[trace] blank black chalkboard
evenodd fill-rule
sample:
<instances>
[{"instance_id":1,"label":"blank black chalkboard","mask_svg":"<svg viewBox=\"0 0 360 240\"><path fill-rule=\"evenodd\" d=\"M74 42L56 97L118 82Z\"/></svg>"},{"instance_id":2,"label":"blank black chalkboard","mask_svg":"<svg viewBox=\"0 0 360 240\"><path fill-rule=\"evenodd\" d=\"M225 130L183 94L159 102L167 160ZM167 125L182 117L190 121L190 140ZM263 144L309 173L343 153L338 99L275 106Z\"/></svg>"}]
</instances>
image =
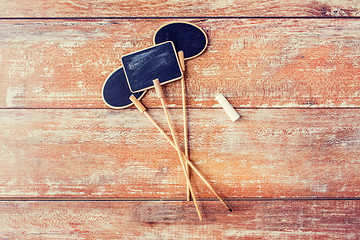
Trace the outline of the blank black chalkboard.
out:
<instances>
[{"instance_id":1,"label":"blank black chalkboard","mask_svg":"<svg viewBox=\"0 0 360 240\"><path fill-rule=\"evenodd\" d=\"M168 41L173 41L176 51L184 51L184 59L190 59L195 57L201 54L206 48L208 41L207 37L205 33L202 29L195 25L190 23L184 22L172 22L167 24L160 27L155 33L153 41L154 41L154 44L157 44Z\"/></svg>"},{"instance_id":2,"label":"blank black chalkboard","mask_svg":"<svg viewBox=\"0 0 360 240\"><path fill-rule=\"evenodd\" d=\"M127 81L123 67L121 67L109 75L104 84L102 90L102 97L106 105L110 106L108 107L119 109L128 107L132 105L132 103L129 98L132 95L139 99L145 94L145 91L133 94L130 90Z\"/></svg>"},{"instance_id":3,"label":"blank black chalkboard","mask_svg":"<svg viewBox=\"0 0 360 240\"><path fill-rule=\"evenodd\" d=\"M173 81L177 80L182 78L182 73L176 51L172 42L166 42L161 44L135 52L130 54L124 55L121 59L128 82L131 91L135 93L141 91L154 87L152 80L159 79L161 85Z\"/></svg>"}]
</instances>

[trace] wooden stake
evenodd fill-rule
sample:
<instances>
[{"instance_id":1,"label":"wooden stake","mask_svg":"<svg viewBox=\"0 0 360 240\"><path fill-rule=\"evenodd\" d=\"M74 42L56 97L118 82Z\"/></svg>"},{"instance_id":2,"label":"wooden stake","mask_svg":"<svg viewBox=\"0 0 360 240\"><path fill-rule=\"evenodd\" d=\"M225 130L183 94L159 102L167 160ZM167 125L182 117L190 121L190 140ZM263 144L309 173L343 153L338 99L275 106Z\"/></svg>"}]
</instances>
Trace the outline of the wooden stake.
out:
<instances>
[{"instance_id":1,"label":"wooden stake","mask_svg":"<svg viewBox=\"0 0 360 240\"><path fill-rule=\"evenodd\" d=\"M177 152L178 150L173 142L166 134L162 129L147 112L146 109L136 97L132 96L131 95L130 99L139 110L139 111L145 115L165 138L172 146ZM210 184L201 173L190 161L186 156L185 154L181 153L185 162L189 164L189 165L200 178L205 184L213 193L225 207L225 208L231 212L232 210L226 203L216 192L212 187Z\"/></svg>"},{"instance_id":2,"label":"wooden stake","mask_svg":"<svg viewBox=\"0 0 360 240\"><path fill-rule=\"evenodd\" d=\"M183 51L179 51L178 54L179 61L180 63L181 69L183 72L183 77L181 78L182 96L183 115L184 131L184 144L185 154L187 158L189 158L188 141L187 119L186 102L186 97L185 78L185 68L184 53ZM187 186L187 201L190 201L190 198L191 196L189 188ZM186 162L186 170L189 176L190 176L189 166Z\"/></svg>"},{"instance_id":3,"label":"wooden stake","mask_svg":"<svg viewBox=\"0 0 360 240\"><path fill-rule=\"evenodd\" d=\"M161 102L171 133L172 137L182 165L184 173L186 177L187 187L189 187L191 193L193 197L194 203L198 213L200 220L202 220L201 214L199 209L198 207L197 200L194 193L193 189L191 185L189 175L186 169L186 167L182 155L173 126L171 122L167 108L164 100L165 96L163 92L162 88L158 79L154 79L156 80L153 80L155 88L157 95Z\"/></svg>"}]
</instances>

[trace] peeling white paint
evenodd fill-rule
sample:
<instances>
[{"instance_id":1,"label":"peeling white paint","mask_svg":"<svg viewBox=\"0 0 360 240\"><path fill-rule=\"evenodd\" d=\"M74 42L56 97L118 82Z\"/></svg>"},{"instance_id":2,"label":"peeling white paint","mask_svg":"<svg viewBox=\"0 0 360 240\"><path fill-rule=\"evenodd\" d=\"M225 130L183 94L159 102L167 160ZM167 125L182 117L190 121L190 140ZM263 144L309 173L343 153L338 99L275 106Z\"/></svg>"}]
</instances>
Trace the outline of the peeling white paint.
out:
<instances>
[{"instance_id":1,"label":"peeling white paint","mask_svg":"<svg viewBox=\"0 0 360 240\"><path fill-rule=\"evenodd\" d=\"M79 81L78 80L77 85L80 89L83 89L84 87L84 82L83 81Z\"/></svg>"},{"instance_id":2,"label":"peeling white paint","mask_svg":"<svg viewBox=\"0 0 360 240\"><path fill-rule=\"evenodd\" d=\"M205 76L215 76L217 75L220 68L220 66L216 65L206 68L203 68L202 71L202 75Z\"/></svg>"},{"instance_id":3,"label":"peeling white paint","mask_svg":"<svg viewBox=\"0 0 360 240\"><path fill-rule=\"evenodd\" d=\"M55 71L53 68L49 68L45 67L43 70L44 72L43 77L49 78L53 76Z\"/></svg>"},{"instance_id":4,"label":"peeling white paint","mask_svg":"<svg viewBox=\"0 0 360 240\"><path fill-rule=\"evenodd\" d=\"M18 85L20 86L9 86L7 90L6 99L6 106L9 107L18 107L18 105L16 102L16 101L21 99L25 94L25 87L22 85Z\"/></svg>"},{"instance_id":5,"label":"peeling white paint","mask_svg":"<svg viewBox=\"0 0 360 240\"><path fill-rule=\"evenodd\" d=\"M241 38L236 40L231 44L230 49L233 50L239 50L244 49L246 45L245 38Z\"/></svg>"},{"instance_id":6,"label":"peeling white paint","mask_svg":"<svg viewBox=\"0 0 360 240\"><path fill-rule=\"evenodd\" d=\"M39 87L34 87L32 90L33 93L37 95L38 94L44 91L44 87L42 86L37 86Z\"/></svg>"},{"instance_id":7,"label":"peeling white paint","mask_svg":"<svg viewBox=\"0 0 360 240\"><path fill-rule=\"evenodd\" d=\"M74 195L74 192L72 191L67 191L52 189L48 191L47 190L46 195L52 196L57 195ZM85 192L82 192L76 191L76 195L85 195Z\"/></svg>"},{"instance_id":8,"label":"peeling white paint","mask_svg":"<svg viewBox=\"0 0 360 240\"><path fill-rule=\"evenodd\" d=\"M69 3L74 6L77 7L85 9L89 8L85 6L77 3L72 2L74 1L69 0L65 2Z\"/></svg>"},{"instance_id":9,"label":"peeling white paint","mask_svg":"<svg viewBox=\"0 0 360 240\"><path fill-rule=\"evenodd\" d=\"M219 11L217 10L222 9L225 11L231 11L231 9L228 10L228 7L233 5L234 4L234 0L215 0L217 1L213 1L212 4L208 4L206 5L209 9L210 10L215 10Z\"/></svg>"}]
</instances>

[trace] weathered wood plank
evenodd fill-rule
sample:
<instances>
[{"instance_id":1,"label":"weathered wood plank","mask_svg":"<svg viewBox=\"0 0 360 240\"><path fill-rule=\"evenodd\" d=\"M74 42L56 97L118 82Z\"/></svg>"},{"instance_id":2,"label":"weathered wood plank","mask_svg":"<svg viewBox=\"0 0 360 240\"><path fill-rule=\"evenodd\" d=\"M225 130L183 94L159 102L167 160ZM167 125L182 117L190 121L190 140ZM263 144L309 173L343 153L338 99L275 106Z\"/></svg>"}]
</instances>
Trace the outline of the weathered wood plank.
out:
<instances>
[{"instance_id":1,"label":"weathered wood plank","mask_svg":"<svg viewBox=\"0 0 360 240\"><path fill-rule=\"evenodd\" d=\"M232 213L225 212L214 202L200 202L201 208L204 214L204 221L200 222L191 203L183 202L161 202L157 201L133 202L57 202L0 202L0 235L5 239L31 238L42 239L167 239L320 239L358 239L360 235L360 224L359 220L360 208L360 201L354 201L242 201L230 203L234 210Z\"/></svg>"},{"instance_id":2,"label":"weathered wood plank","mask_svg":"<svg viewBox=\"0 0 360 240\"><path fill-rule=\"evenodd\" d=\"M206 20L189 20L204 29L209 36L210 44L204 54L187 62L187 71L188 103L190 107L219 107L214 97L220 92L224 92L234 107L359 107L360 71L360 22L349 19L221 19L210 19ZM123 55L152 45L152 37L157 27L171 20L106 20L102 21L44 20L39 21L3 20L0 25L0 69L0 108L106 108L101 98L101 88L105 79L110 73L121 65L120 59ZM173 83L167 87L167 94L173 107L181 107L180 83ZM153 107L161 107L152 90L143 100L147 105Z\"/></svg>"},{"instance_id":3,"label":"weathered wood plank","mask_svg":"<svg viewBox=\"0 0 360 240\"><path fill-rule=\"evenodd\" d=\"M68 109L34 110L24 109L10 110L0 110L0 197L68 197L169 198L185 198L185 181L176 153L145 117L136 110ZM360 159L360 111L343 109L274 109L240 110L241 119L233 123L221 109L203 110L189 110L190 155L194 162L223 197L360 197L359 185ZM214 197L197 177L193 176L193 182L200 197ZM182 125L181 110L171 109L171 115L177 131L181 133ZM149 110L150 114L169 132L162 110Z\"/></svg>"},{"instance_id":4,"label":"weathered wood plank","mask_svg":"<svg viewBox=\"0 0 360 240\"><path fill-rule=\"evenodd\" d=\"M211 1L207 0L203 1L190 0L182 1L173 0L165 1L134 0L130 1L104 0L100 1L90 0L73 0L69 1L57 0L53 1L37 0L28 1L22 0L13 1L7 0L0 0L0 17L48 17L52 18L61 17L160 17L213 16L217 17L226 16L234 16L255 17L260 16L275 17L273 16L292 17L315 17L358 16L359 6L355 0L329 0L325 1L303 0L253 0Z\"/></svg>"}]
</instances>

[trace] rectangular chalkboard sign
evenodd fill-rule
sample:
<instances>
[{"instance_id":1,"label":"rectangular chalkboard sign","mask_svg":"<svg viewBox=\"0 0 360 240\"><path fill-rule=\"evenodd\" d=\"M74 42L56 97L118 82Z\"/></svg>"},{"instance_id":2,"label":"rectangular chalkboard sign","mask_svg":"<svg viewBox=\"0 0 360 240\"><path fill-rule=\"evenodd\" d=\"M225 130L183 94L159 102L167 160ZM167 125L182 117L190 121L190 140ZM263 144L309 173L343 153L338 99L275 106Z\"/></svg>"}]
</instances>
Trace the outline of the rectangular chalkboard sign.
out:
<instances>
[{"instance_id":1,"label":"rectangular chalkboard sign","mask_svg":"<svg viewBox=\"0 0 360 240\"><path fill-rule=\"evenodd\" d=\"M173 81L177 80L182 78L182 73L175 48L172 42L170 41L160 44L132 53L123 56L121 59L130 89L133 93L153 88L153 80L159 79L161 85Z\"/></svg>"}]
</instances>

